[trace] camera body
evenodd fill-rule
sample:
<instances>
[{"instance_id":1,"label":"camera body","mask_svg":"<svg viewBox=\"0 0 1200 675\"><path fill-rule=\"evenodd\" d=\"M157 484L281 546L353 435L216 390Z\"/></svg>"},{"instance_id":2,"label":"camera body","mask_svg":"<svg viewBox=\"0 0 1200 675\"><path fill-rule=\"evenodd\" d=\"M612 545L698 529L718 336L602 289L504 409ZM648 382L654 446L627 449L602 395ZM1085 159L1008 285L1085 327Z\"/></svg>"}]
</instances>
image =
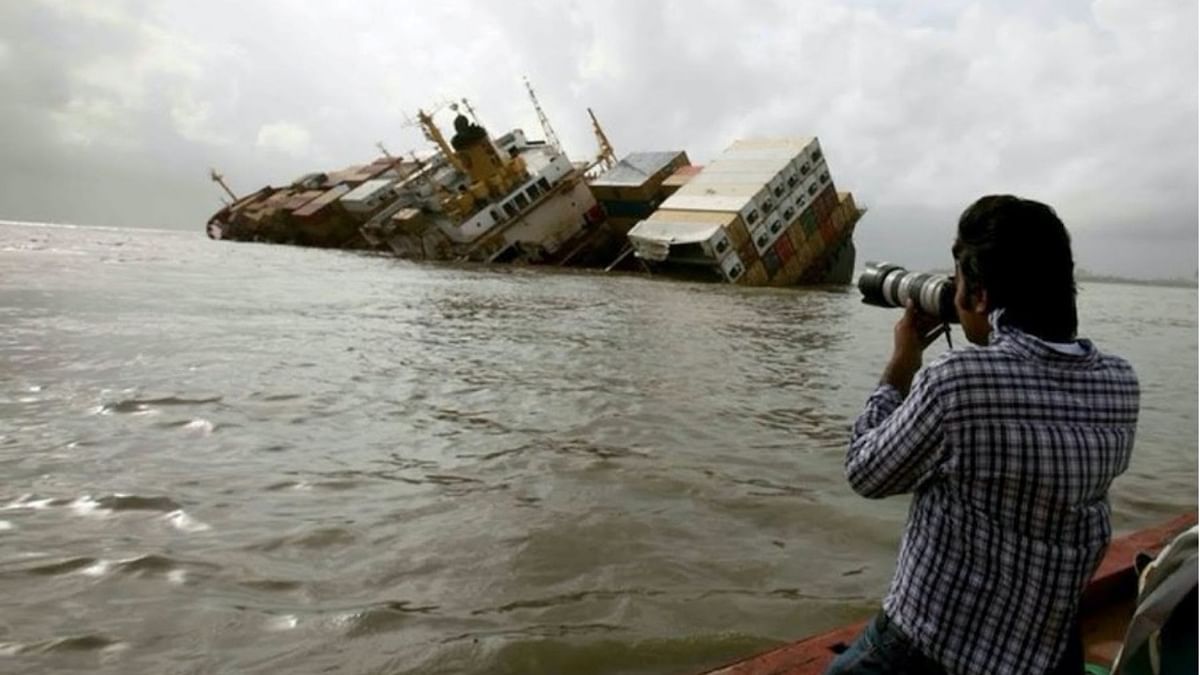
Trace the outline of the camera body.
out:
<instances>
[{"instance_id":1,"label":"camera body","mask_svg":"<svg viewBox=\"0 0 1200 675\"><path fill-rule=\"evenodd\" d=\"M917 310L934 317L947 324L959 323L954 303L955 287L953 277L909 271L900 266L884 262L868 262L859 276L857 284L865 304L883 307L904 307L907 300L912 300Z\"/></svg>"}]
</instances>

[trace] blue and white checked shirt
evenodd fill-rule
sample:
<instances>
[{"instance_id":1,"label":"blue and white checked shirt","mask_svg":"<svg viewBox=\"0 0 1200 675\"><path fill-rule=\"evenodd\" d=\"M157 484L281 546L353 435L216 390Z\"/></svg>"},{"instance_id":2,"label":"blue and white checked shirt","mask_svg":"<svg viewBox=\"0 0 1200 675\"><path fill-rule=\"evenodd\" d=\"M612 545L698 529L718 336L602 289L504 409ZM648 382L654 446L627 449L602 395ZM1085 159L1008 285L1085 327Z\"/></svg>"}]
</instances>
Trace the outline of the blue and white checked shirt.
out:
<instances>
[{"instance_id":1,"label":"blue and white checked shirt","mask_svg":"<svg viewBox=\"0 0 1200 675\"><path fill-rule=\"evenodd\" d=\"M987 347L970 347L946 353L918 372L907 399L887 384L875 390L855 424L845 466L848 481L857 492L871 498L914 492L894 578L882 607L889 617L926 653L952 673L989 674L1042 673L1055 665L1065 647L1082 591L1095 570L1111 538L1107 491L1112 480L1127 468L1133 445L1140 395L1135 374L1125 360L1098 352L1089 341L1081 340L1082 354L1067 354L1034 337L998 322Z\"/></svg>"}]
</instances>

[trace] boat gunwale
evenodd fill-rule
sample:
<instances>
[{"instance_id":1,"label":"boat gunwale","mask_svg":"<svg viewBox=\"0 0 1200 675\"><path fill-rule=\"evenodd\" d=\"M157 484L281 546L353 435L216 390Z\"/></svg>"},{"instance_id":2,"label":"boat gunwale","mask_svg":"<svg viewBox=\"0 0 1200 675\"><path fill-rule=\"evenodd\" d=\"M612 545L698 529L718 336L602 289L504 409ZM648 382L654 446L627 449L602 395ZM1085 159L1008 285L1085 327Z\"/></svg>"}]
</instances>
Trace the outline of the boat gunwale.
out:
<instances>
[{"instance_id":1,"label":"boat gunwale","mask_svg":"<svg viewBox=\"0 0 1200 675\"><path fill-rule=\"evenodd\" d=\"M1138 530L1114 539L1085 590L1080 603L1080 614L1097 611L1113 604L1127 594L1131 584L1136 594L1136 558L1139 553L1156 554L1176 536L1197 523L1197 513L1188 511L1165 522ZM704 671L702 675L820 675L832 659L858 636L869 621L869 618L836 628Z\"/></svg>"}]
</instances>

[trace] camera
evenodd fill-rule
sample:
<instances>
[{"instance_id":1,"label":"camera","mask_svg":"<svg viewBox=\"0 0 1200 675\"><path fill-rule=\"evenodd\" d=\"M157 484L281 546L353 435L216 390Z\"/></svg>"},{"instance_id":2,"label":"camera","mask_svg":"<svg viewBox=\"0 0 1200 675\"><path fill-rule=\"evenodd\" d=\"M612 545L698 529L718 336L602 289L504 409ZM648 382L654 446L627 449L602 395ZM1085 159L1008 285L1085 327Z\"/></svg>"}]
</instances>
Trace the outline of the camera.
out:
<instances>
[{"instance_id":1,"label":"camera","mask_svg":"<svg viewBox=\"0 0 1200 675\"><path fill-rule=\"evenodd\" d=\"M945 324L958 323L958 318L954 303L955 289L953 277L919 272L911 272L900 266L884 262L868 262L859 276L857 284L865 304L883 307L904 307L906 300L912 300L916 309L923 313L936 317Z\"/></svg>"}]
</instances>

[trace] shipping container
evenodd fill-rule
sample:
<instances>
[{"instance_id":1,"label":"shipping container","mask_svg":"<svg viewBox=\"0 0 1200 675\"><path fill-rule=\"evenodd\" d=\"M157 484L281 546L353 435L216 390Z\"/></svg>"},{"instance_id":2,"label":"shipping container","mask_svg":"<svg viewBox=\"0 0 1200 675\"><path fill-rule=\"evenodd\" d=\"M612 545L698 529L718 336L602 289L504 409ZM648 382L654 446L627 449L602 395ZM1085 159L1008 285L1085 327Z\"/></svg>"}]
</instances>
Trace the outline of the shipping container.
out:
<instances>
[{"instance_id":1,"label":"shipping container","mask_svg":"<svg viewBox=\"0 0 1200 675\"><path fill-rule=\"evenodd\" d=\"M818 223L814 209L810 207L801 214L801 220L805 233L808 238L811 238L817 229Z\"/></svg>"},{"instance_id":2,"label":"shipping container","mask_svg":"<svg viewBox=\"0 0 1200 675\"><path fill-rule=\"evenodd\" d=\"M733 253L734 247L729 237L723 228L719 228L706 240L700 243L703 250L716 260L721 260L726 256Z\"/></svg>"},{"instance_id":3,"label":"shipping container","mask_svg":"<svg viewBox=\"0 0 1200 675\"><path fill-rule=\"evenodd\" d=\"M704 167L700 165L689 165L681 166L662 182L662 187L668 189L673 192L689 182L700 174Z\"/></svg>"},{"instance_id":4,"label":"shipping container","mask_svg":"<svg viewBox=\"0 0 1200 675\"><path fill-rule=\"evenodd\" d=\"M749 233L745 225L740 218L735 218L732 222L723 226L735 249L741 249L749 243L750 239Z\"/></svg>"},{"instance_id":5,"label":"shipping container","mask_svg":"<svg viewBox=\"0 0 1200 675\"><path fill-rule=\"evenodd\" d=\"M744 264L749 265L754 261L758 259L759 255L757 250L752 241L747 240L742 246L736 248L736 253L743 262Z\"/></svg>"},{"instance_id":6,"label":"shipping container","mask_svg":"<svg viewBox=\"0 0 1200 675\"><path fill-rule=\"evenodd\" d=\"M773 238L768 229L767 225L764 223L756 227L751 229L751 236L755 247L760 255L766 251L773 242Z\"/></svg>"},{"instance_id":7,"label":"shipping container","mask_svg":"<svg viewBox=\"0 0 1200 675\"><path fill-rule=\"evenodd\" d=\"M813 249L806 240L795 246L793 260L803 268L807 268L811 263L814 257Z\"/></svg>"},{"instance_id":8,"label":"shipping container","mask_svg":"<svg viewBox=\"0 0 1200 675\"><path fill-rule=\"evenodd\" d=\"M651 218L639 222L628 232L628 240L633 244L638 256L646 260L660 262L670 258L674 261L692 264L712 264L731 251L733 247L721 222L722 218L697 218L685 212L679 220L667 220L672 215L657 211ZM736 218L735 214L725 214L724 222L731 222Z\"/></svg>"},{"instance_id":9,"label":"shipping container","mask_svg":"<svg viewBox=\"0 0 1200 675\"><path fill-rule=\"evenodd\" d=\"M727 165L718 163L710 164L706 170L687 184L694 190L699 186L730 184L755 184L766 185L780 175L780 169L762 166L757 162L735 162Z\"/></svg>"},{"instance_id":10,"label":"shipping container","mask_svg":"<svg viewBox=\"0 0 1200 675\"><path fill-rule=\"evenodd\" d=\"M649 202L656 196L662 183L679 169L688 165L687 154L681 151L672 152L634 152L620 159L614 166L591 182L589 186L596 199L603 202Z\"/></svg>"},{"instance_id":11,"label":"shipping container","mask_svg":"<svg viewBox=\"0 0 1200 675\"><path fill-rule=\"evenodd\" d=\"M730 147L731 151L783 149L790 151L792 155L800 154L801 151L819 147L817 139L813 137L784 137L780 138L761 138L736 140Z\"/></svg>"},{"instance_id":12,"label":"shipping container","mask_svg":"<svg viewBox=\"0 0 1200 675\"><path fill-rule=\"evenodd\" d=\"M745 274L746 269L743 263L736 253L731 253L723 258L721 262L721 270L726 280L730 282L735 282Z\"/></svg>"},{"instance_id":13,"label":"shipping container","mask_svg":"<svg viewBox=\"0 0 1200 675\"><path fill-rule=\"evenodd\" d=\"M793 254L784 264L780 276L789 285L795 284L804 270L806 264L801 258L799 254Z\"/></svg>"},{"instance_id":14,"label":"shipping container","mask_svg":"<svg viewBox=\"0 0 1200 675\"><path fill-rule=\"evenodd\" d=\"M739 280L740 285L751 286L761 286L766 285L769 280L764 261L760 259L756 259L753 263L749 264L746 271Z\"/></svg>"},{"instance_id":15,"label":"shipping container","mask_svg":"<svg viewBox=\"0 0 1200 675\"><path fill-rule=\"evenodd\" d=\"M837 194L838 203L845 203L850 210L857 210L852 193L846 192L841 192Z\"/></svg>"},{"instance_id":16,"label":"shipping container","mask_svg":"<svg viewBox=\"0 0 1200 675\"><path fill-rule=\"evenodd\" d=\"M773 278L781 267L780 259L774 250L768 250L764 253L763 253L761 258L766 269L768 278Z\"/></svg>"},{"instance_id":17,"label":"shipping container","mask_svg":"<svg viewBox=\"0 0 1200 675\"><path fill-rule=\"evenodd\" d=\"M787 230L787 235L792 243L793 249L798 251L805 241L806 235L802 222L798 220Z\"/></svg>"},{"instance_id":18,"label":"shipping container","mask_svg":"<svg viewBox=\"0 0 1200 675\"><path fill-rule=\"evenodd\" d=\"M830 220L826 220L821 226L821 233L827 248L832 246L838 241L838 233Z\"/></svg>"},{"instance_id":19,"label":"shipping container","mask_svg":"<svg viewBox=\"0 0 1200 675\"><path fill-rule=\"evenodd\" d=\"M820 196L825 202L827 210L832 210L838 203L834 186L830 184L823 187L823 190Z\"/></svg>"},{"instance_id":20,"label":"shipping container","mask_svg":"<svg viewBox=\"0 0 1200 675\"><path fill-rule=\"evenodd\" d=\"M845 210L840 203L833 209L832 216L832 220L835 227L839 232L843 229L845 221Z\"/></svg>"},{"instance_id":21,"label":"shipping container","mask_svg":"<svg viewBox=\"0 0 1200 675\"><path fill-rule=\"evenodd\" d=\"M786 236L782 236L774 243L773 248L782 263L786 265L788 261L792 259L794 252L790 237Z\"/></svg>"}]
</instances>

